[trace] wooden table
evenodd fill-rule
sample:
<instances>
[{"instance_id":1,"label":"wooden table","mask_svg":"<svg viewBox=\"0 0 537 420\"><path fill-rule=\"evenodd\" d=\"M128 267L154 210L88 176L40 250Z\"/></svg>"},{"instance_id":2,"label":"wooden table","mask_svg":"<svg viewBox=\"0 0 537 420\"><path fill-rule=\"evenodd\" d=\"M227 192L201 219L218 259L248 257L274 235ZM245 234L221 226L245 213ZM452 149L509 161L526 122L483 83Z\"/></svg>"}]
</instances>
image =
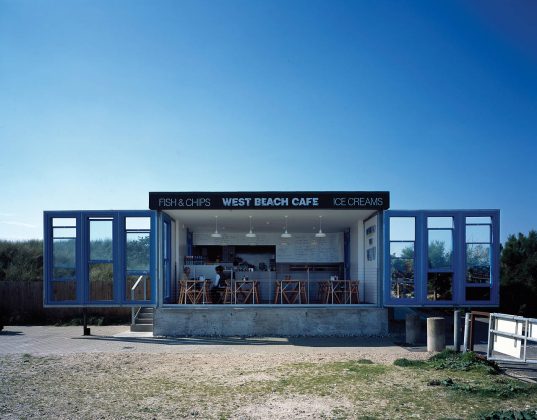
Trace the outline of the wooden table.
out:
<instances>
[{"instance_id":1,"label":"wooden table","mask_svg":"<svg viewBox=\"0 0 537 420\"><path fill-rule=\"evenodd\" d=\"M292 280L289 279L285 280L281 280L274 282L276 283L274 299L274 303L287 304L299 304L308 303L308 299L306 289L307 282L303 280Z\"/></svg>"}]
</instances>

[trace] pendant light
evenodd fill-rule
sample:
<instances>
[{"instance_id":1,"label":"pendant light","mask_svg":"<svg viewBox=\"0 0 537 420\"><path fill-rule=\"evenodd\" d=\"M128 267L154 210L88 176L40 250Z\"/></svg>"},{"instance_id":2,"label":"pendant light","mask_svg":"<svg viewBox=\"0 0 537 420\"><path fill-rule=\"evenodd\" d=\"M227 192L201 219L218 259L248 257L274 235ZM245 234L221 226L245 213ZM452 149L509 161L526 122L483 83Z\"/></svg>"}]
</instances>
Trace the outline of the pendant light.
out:
<instances>
[{"instance_id":1,"label":"pendant light","mask_svg":"<svg viewBox=\"0 0 537 420\"><path fill-rule=\"evenodd\" d=\"M222 236L218 231L218 216L215 216L215 229L214 233L211 234L211 237L216 238L221 238Z\"/></svg>"},{"instance_id":2,"label":"pendant light","mask_svg":"<svg viewBox=\"0 0 537 420\"><path fill-rule=\"evenodd\" d=\"M288 228L287 221L288 217L286 214L285 219L285 229L284 233L281 234L281 238L291 238L292 236L292 234L288 233L287 226Z\"/></svg>"},{"instance_id":3,"label":"pendant light","mask_svg":"<svg viewBox=\"0 0 537 420\"><path fill-rule=\"evenodd\" d=\"M252 229L252 216L249 216L250 222L250 229L249 231L245 236L249 238L255 238L256 236Z\"/></svg>"},{"instance_id":4,"label":"pendant light","mask_svg":"<svg viewBox=\"0 0 537 420\"><path fill-rule=\"evenodd\" d=\"M318 231L315 235L315 237L319 238L323 238L327 236L326 235L322 230L322 216L319 216L319 233Z\"/></svg>"}]
</instances>

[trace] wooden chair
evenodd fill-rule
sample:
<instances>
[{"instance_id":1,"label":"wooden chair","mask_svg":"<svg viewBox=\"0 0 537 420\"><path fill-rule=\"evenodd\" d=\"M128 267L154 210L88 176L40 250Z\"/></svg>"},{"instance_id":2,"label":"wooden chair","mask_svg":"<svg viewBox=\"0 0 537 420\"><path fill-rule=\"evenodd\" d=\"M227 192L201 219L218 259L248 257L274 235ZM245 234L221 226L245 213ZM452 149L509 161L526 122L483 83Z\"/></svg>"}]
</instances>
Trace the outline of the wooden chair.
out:
<instances>
[{"instance_id":1,"label":"wooden chair","mask_svg":"<svg viewBox=\"0 0 537 420\"><path fill-rule=\"evenodd\" d=\"M274 298L274 303L286 304L307 303L307 296L306 285L304 281L294 280L282 280L280 281L276 281L275 293Z\"/></svg>"},{"instance_id":2,"label":"wooden chair","mask_svg":"<svg viewBox=\"0 0 537 420\"><path fill-rule=\"evenodd\" d=\"M235 302L245 304L255 304L259 303L259 282L256 280L237 280L235 283Z\"/></svg>"}]
</instances>

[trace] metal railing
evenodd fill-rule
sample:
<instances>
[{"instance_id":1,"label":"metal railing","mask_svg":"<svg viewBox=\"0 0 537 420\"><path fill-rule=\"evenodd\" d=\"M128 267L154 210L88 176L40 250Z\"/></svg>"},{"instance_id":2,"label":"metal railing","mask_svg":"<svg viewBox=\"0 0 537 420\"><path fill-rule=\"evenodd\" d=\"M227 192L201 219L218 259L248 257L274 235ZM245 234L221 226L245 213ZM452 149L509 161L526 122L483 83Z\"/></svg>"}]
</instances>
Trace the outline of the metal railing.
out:
<instances>
[{"instance_id":1,"label":"metal railing","mask_svg":"<svg viewBox=\"0 0 537 420\"><path fill-rule=\"evenodd\" d=\"M131 301L135 301L135 296L136 290L140 284L141 283L143 287L143 301L147 300L147 282L145 281L146 275L140 275L139 277L131 289ZM131 325L135 324L136 317L137 317L142 307L141 306L136 308L134 307L131 308Z\"/></svg>"}]
</instances>

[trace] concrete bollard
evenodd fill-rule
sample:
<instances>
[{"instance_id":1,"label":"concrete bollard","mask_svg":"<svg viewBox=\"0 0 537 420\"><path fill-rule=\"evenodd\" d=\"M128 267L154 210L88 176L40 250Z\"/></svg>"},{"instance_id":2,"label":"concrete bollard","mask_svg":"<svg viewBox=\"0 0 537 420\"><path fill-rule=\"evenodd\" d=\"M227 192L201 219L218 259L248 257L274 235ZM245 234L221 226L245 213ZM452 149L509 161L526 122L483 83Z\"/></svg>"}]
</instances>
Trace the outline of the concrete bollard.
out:
<instances>
[{"instance_id":1,"label":"concrete bollard","mask_svg":"<svg viewBox=\"0 0 537 420\"><path fill-rule=\"evenodd\" d=\"M441 317L431 317L427 319L427 351L432 352L439 352L445 350L445 319Z\"/></svg>"},{"instance_id":2,"label":"concrete bollard","mask_svg":"<svg viewBox=\"0 0 537 420\"><path fill-rule=\"evenodd\" d=\"M405 342L408 344L414 345L418 343L420 334L420 318L418 314L412 313L406 315L406 320L405 324L406 330Z\"/></svg>"}]
</instances>

